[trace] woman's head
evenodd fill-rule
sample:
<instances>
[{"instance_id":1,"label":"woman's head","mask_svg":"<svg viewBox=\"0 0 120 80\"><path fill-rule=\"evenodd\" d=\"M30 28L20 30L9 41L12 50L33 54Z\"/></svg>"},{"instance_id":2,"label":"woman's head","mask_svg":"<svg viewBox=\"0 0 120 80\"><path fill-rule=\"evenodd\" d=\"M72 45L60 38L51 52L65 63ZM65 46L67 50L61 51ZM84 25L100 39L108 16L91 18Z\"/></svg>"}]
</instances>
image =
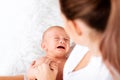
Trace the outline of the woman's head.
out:
<instances>
[{"instance_id":1,"label":"woman's head","mask_svg":"<svg viewBox=\"0 0 120 80\"><path fill-rule=\"evenodd\" d=\"M61 10L63 14L63 16L64 14L66 18L70 20L80 19L84 21L88 25L93 28L97 30L98 31L103 32L105 30L107 22L110 12L110 0L60 0L60 4Z\"/></svg>"},{"instance_id":2,"label":"woman's head","mask_svg":"<svg viewBox=\"0 0 120 80\"><path fill-rule=\"evenodd\" d=\"M103 33L105 31L109 16L111 7L110 2L110 0L58 0L60 1L60 5L62 14L65 21L68 21L64 24L66 25L65 28L66 31L73 40L74 41L77 43L82 44L80 45L90 46L86 44L92 43L90 41L96 42L100 42L100 39L102 35L100 34ZM87 39L88 41L86 41ZM84 43L85 41L86 43ZM90 42L88 43L86 42Z\"/></svg>"}]
</instances>

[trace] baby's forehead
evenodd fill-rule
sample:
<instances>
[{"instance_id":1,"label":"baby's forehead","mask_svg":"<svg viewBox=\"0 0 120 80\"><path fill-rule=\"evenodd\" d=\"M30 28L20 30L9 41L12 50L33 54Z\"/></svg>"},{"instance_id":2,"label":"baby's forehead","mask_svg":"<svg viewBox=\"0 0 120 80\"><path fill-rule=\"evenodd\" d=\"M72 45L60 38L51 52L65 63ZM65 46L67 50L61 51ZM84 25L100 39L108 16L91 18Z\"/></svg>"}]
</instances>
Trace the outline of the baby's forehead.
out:
<instances>
[{"instance_id":1,"label":"baby's forehead","mask_svg":"<svg viewBox=\"0 0 120 80\"><path fill-rule=\"evenodd\" d=\"M47 32L52 31L56 30L54 31L59 31L60 30L65 31L63 27L50 27L50 28L45 31Z\"/></svg>"},{"instance_id":2,"label":"baby's forehead","mask_svg":"<svg viewBox=\"0 0 120 80\"><path fill-rule=\"evenodd\" d=\"M61 32L65 34L66 33L64 29L65 28L57 27L53 27L48 29L44 32L44 35L52 33L60 32L63 31Z\"/></svg>"},{"instance_id":3,"label":"baby's forehead","mask_svg":"<svg viewBox=\"0 0 120 80\"><path fill-rule=\"evenodd\" d=\"M44 31L43 38L53 37L60 36L68 37L69 39L69 37L65 31L63 27L52 27L48 28L45 32Z\"/></svg>"}]
</instances>

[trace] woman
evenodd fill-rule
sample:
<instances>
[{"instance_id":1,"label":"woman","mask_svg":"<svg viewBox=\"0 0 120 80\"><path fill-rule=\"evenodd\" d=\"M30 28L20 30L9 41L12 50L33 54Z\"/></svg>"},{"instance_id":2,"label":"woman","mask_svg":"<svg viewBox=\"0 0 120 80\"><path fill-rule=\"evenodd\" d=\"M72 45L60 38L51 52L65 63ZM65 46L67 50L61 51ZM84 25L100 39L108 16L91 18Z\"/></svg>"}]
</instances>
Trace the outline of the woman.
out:
<instances>
[{"instance_id":1,"label":"woman","mask_svg":"<svg viewBox=\"0 0 120 80\"><path fill-rule=\"evenodd\" d=\"M73 56L73 53L71 53L71 54L65 65L64 72L64 80L76 80L80 79L85 80L110 80L112 79L110 74L109 71L109 69L112 74L112 78L117 80L119 79L119 75L117 78L116 74L116 72L118 76L120 72L120 49L119 51L120 45L120 31L118 19L120 18L119 7L120 1L118 0L73 0L60 0L60 5L62 13L63 18L65 23L65 29L69 36L73 39L76 44L87 46L89 49L89 50L80 60L79 59L79 58L81 54L79 51ZM42 79L47 80L55 80L56 76L55 76L57 71L56 68L53 68L52 71L49 67L50 61L47 61L47 62L39 66L39 72L35 73L38 80L42 80L40 78L41 75L36 74L44 71L46 74L42 74L42 76L46 76L47 75L47 77L42 77ZM74 63L70 63L71 59L72 59L76 60L74 61L79 60L75 65ZM67 68L71 65L70 64L75 66L68 70ZM105 64L102 62L102 58L105 63ZM106 64L108 68L108 70L105 65ZM75 55L80 54L77 56ZM112 47L111 45L112 42ZM101 45L101 50L100 48ZM109 16L110 14L110 18ZM108 22L108 26L107 24ZM102 53L101 51L102 49Z\"/></svg>"}]
</instances>

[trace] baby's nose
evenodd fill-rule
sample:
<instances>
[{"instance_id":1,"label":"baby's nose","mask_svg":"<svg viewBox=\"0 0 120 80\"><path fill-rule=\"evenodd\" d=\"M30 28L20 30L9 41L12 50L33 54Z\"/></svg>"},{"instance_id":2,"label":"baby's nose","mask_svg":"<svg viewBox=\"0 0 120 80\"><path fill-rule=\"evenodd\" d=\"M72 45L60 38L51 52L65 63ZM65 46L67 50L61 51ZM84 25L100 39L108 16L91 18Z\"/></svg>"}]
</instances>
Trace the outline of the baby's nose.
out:
<instances>
[{"instance_id":1,"label":"baby's nose","mask_svg":"<svg viewBox=\"0 0 120 80\"><path fill-rule=\"evenodd\" d=\"M65 40L64 39L60 39L59 43L60 42L61 43L65 43Z\"/></svg>"}]
</instances>

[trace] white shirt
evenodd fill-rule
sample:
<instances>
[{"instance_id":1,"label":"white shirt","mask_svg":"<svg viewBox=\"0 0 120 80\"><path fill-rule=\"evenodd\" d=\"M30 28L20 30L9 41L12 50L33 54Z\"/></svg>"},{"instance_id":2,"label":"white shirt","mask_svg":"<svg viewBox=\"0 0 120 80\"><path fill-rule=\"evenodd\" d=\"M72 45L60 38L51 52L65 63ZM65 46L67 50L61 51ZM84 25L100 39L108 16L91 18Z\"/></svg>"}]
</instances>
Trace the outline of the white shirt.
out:
<instances>
[{"instance_id":1,"label":"white shirt","mask_svg":"<svg viewBox=\"0 0 120 80\"><path fill-rule=\"evenodd\" d=\"M79 63L85 55L89 49L86 47L80 46L78 45L77 44L71 53L68 59L65 64L63 74L63 79L66 80L112 80L112 78L109 71L106 67L104 63L103 65L102 58L97 56L92 56L90 60L90 61L87 66L77 71L74 71L73 73L73 71L75 68Z\"/></svg>"}]
</instances>

